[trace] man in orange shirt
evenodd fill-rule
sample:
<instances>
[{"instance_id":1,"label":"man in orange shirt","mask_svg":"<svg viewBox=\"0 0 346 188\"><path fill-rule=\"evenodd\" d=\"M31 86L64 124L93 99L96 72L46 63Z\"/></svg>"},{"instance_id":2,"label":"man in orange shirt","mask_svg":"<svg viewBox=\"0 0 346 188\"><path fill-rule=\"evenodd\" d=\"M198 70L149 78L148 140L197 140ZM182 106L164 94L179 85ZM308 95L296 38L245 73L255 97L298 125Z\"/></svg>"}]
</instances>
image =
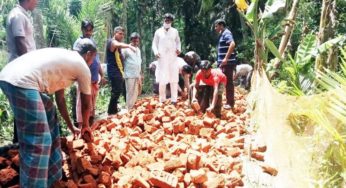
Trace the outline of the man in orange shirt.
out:
<instances>
[{"instance_id":1,"label":"man in orange shirt","mask_svg":"<svg viewBox=\"0 0 346 188\"><path fill-rule=\"evenodd\" d=\"M191 85L192 97L192 102L198 102L201 108L202 112L208 111L213 112L219 119L221 116L222 96L227 80L226 76L218 69L211 69L211 64L208 60L203 60L200 65L200 69L197 73L195 79L195 84ZM201 80L205 85L200 85Z\"/></svg>"}]
</instances>

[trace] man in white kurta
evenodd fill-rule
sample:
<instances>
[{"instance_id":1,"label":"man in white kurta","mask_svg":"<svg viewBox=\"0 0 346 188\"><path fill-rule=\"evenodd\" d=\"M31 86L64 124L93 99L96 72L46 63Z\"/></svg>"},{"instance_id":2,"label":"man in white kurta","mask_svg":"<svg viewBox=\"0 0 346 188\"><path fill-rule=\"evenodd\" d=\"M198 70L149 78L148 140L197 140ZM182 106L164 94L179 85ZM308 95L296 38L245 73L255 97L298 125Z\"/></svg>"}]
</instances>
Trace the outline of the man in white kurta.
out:
<instances>
[{"instance_id":1,"label":"man in white kurta","mask_svg":"<svg viewBox=\"0 0 346 188\"><path fill-rule=\"evenodd\" d=\"M177 56L181 51L181 46L179 34L176 28L171 27L174 17L172 14L168 13L164 15L164 22L162 27L156 30L153 41L152 45L152 49L157 59L158 63L155 74L156 80L159 84L159 102L165 102L166 98L166 85L170 82L171 94L171 101L174 105L177 101L178 92L179 68L177 62Z\"/></svg>"}]
</instances>

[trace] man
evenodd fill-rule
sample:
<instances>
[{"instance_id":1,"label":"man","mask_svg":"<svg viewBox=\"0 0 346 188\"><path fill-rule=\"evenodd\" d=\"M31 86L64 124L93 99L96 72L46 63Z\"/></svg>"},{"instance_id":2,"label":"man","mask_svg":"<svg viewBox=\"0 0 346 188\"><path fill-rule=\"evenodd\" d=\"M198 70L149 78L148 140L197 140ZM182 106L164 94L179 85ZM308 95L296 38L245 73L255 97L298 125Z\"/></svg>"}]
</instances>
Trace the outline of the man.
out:
<instances>
[{"instance_id":1,"label":"man","mask_svg":"<svg viewBox=\"0 0 346 188\"><path fill-rule=\"evenodd\" d=\"M178 91L178 95L179 93L181 97L186 99L187 95L188 96L190 84L190 80L192 77L192 67L185 62L183 58L178 57L177 60L179 62L177 62L179 70L179 74Z\"/></svg>"},{"instance_id":2,"label":"man","mask_svg":"<svg viewBox=\"0 0 346 188\"><path fill-rule=\"evenodd\" d=\"M234 107L234 90L233 77L233 73L235 70L237 62L236 58L235 47L236 43L235 45L231 31L226 28L226 23L223 19L219 19L215 21L215 31L220 35L219 38L217 49L218 49L218 53L217 62L218 66L226 76L227 77L226 94L226 104L224 105L224 109L230 109Z\"/></svg>"},{"instance_id":3,"label":"man","mask_svg":"<svg viewBox=\"0 0 346 188\"><path fill-rule=\"evenodd\" d=\"M36 49L36 45L34 39L32 19L31 18L27 11L33 11L37 4L37 0L19 0L19 4L14 7L10 12L7 18L6 25L6 39L8 48L9 56L9 62L22 55L28 52Z\"/></svg>"},{"instance_id":4,"label":"man","mask_svg":"<svg viewBox=\"0 0 346 188\"><path fill-rule=\"evenodd\" d=\"M92 125L94 121L96 106L96 102L99 89L99 82L104 85L105 81L103 71L100 63L99 56L97 53L96 56L93 60L93 62L90 66L91 78L91 109L90 113L89 124ZM75 47L79 42L81 39L86 38L91 39L92 43L93 41L96 47L96 44L92 37L93 33L94 26L92 21L88 20L83 20L81 24L82 36L81 36L75 41L74 46ZM74 107L76 114L76 121L78 124L79 128L82 124L83 117L82 119L81 105L80 90L78 86L77 88L77 96L73 96L73 97L76 101L76 105L75 103ZM99 77L100 74L100 79Z\"/></svg>"},{"instance_id":5,"label":"man","mask_svg":"<svg viewBox=\"0 0 346 188\"><path fill-rule=\"evenodd\" d=\"M19 4L14 8L10 12L7 18L6 25L6 38L8 49L9 54L9 58L8 62L10 62L16 58L28 52L36 49L36 45L34 40L32 19L31 18L27 11L31 11L34 10L37 4L37 0L19 0ZM18 139L16 126L15 119L14 120L13 129L14 127L13 143L17 143Z\"/></svg>"},{"instance_id":6,"label":"man","mask_svg":"<svg viewBox=\"0 0 346 188\"><path fill-rule=\"evenodd\" d=\"M183 58L177 57L177 63L179 71L178 90L178 94L180 94L183 98L186 97L189 92L190 86L190 81L192 77L192 67L185 62ZM150 62L149 68L150 74L155 76L156 74L156 69L158 62L159 61L155 61L151 63ZM155 81L153 84L153 91L155 94L159 94L159 83ZM166 85L166 97L170 97L171 96L170 85Z\"/></svg>"},{"instance_id":7,"label":"man","mask_svg":"<svg viewBox=\"0 0 346 188\"><path fill-rule=\"evenodd\" d=\"M184 56L184 61L193 68L193 72L195 73L199 70L200 62L201 64L201 59L199 55L195 52L194 51L191 51L187 52Z\"/></svg>"},{"instance_id":8,"label":"man","mask_svg":"<svg viewBox=\"0 0 346 188\"><path fill-rule=\"evenodd\" d=\"M108 115L112 115L117 113L121 110L118 107L118 100L122 92L124 83L124 63L121 51L122 48L130 48L134 53L136 50L136 48L128 44L122 43L122 42L124 38L124 31L123 27L119 26L118 26L114 28L114 33L112 38L107 41L106 57L107 65L107 73L109 80L111 84L111 96L108 108Z\"/></svg>"},{"instance_id":9,"label":"man","mask_svg":"<svg viewBox=\"0 0 346 188\"><path fill-rule=\"evenodd\" d=\"M55 98L58 109L71 132L76 136L79 131L73 126L67 111L64 94L64 90L76 80L81 90L83 121L81 132L83 138L92 137L88 122L90 109L90 93L91 95L90 82L91 79L89 67L96 53L96 48L90 39L82 39L73 51L55 48L46 48L30 52L16 59L4 67L0 73L0 87L8 99L15 116L18 134L20 161L20 187L50 187L62 177L62 157L60 147L59 127L56 116L56 110L53 102L47 94L55 93Z\"/></svg>"},{"instance_id":10,"label":"man","mask_svg":"<svg viewBox=\"0 0 346 188\"><path fill-rule=\"evenodd\" d=\"M140 37L138 33L135 32L130 35L130 45L134 47L137 50L133 51L128 48L123 50L124 60L125 58L124 66L125 64L124 70L124 74L126 89L126 105L128 110L132 109L135 103L140 92L141 87L142 83L141 78L141 61L142 63L140 48L139 50Z\"/></svg>"},{"instance_id":11,"label":"man","mask_svg":"<svg viewBox=\"0 0 346 188\"><path fill-rule=\"evenodd\" d=\"M239 84L239 85L247 90L249 90L251 86L251 80L253 69L253 67L251 65L247 64L240 64L242 65L237 65L236 70L236 74L234 76L234 81Z\"/></svg>"},{"instance_id":12,"label":"man","mask_svg":"<svg viewBox=\"0 0 346 188\"><path fill-rule=\"evenodd\" d=\"M201 108L202 112L208 111L213 112L219 119L221 116L222 96L223 90L224 92L224 87L227 83L227 79L225 75L218 69L211 69L211 63L206 60L202 60L200 67L201 69L197 72L195 80L195 84L192 84L190 91L192 92L191 96L192 102L198 102ZM200 85L201 80L205 85Z\"/></svg>"},{"instance_id":13,"label":"man","mask_svg":"<svg viewBox=\"0 0 346 188\"><path fill-rule=\"evenodd\" d=\"M170 82L171 94L171 101L174 105L177 101L178 91L178 79L179 71L176 61L177 55L180 54L181 48L180 38L177 29L172 27L172 23L174 19L173 15L167 12L164 16L164 22L162 27L156 30L153 41L152 45L152 49L156 58L158 62L156 69L156 80L159 84L159 101L162 103L166 101L166 85Z\"/></svg>"}]
</instances>

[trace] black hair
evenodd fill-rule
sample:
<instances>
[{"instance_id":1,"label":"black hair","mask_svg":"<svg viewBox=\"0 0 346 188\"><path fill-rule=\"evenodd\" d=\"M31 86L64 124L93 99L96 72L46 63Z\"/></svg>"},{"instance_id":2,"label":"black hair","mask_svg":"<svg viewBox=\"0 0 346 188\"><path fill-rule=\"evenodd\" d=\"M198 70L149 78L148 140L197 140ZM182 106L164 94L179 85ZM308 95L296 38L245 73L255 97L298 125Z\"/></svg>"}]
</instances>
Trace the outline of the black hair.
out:
<instances>
[{"instance_id":1,"label":"black hair","mask_svg":"<svg viewBox=\"0 0 346 188\"><path fill-rule=\"evenodd\" d=\"M206 60L202 60L200 64L200 69L210 69L212 66L213 65L209 62L211 61Z\"/></svg>"},{"instance_id":2,"label":"black hair","mask_svg":"<svg viewBox=\"0 0 346 188\"><path fill-rule=\"evenodd\" d=\"M90 20L89 20L85 19L87 20L82 20L81 25L81 29L88 29L86 28L90 26L93 30L94 28L94 26L92 21Z\"/></svg>"},{"instance_id":3,"label":"black hair","mask_svg":"<svg viewBox=\"0 0 346 188\"><path fill-rule=\"evenodd\" d=\"M166 13L164 16L164 19L170 19L172 22L174 19L174 15L170 13Z\"/></svg>"},{"instance_id":4,"label":"black hair","mask_svg":"<svg viewBox=\"0 0 346 188\"><path fill-rule=\"evenodd\" d=\"M137 38L141 39L140 38L140 36L137 32L133 32L132 34L131 32L130 39L131 40Z\"/></svg>"},{"instance_id":5,"label":"black hair","mask_svg":"<svg viewBox=\"0 0 346 188\"><path fill-rule=\"evenodd\" d=\"M94 52L96 52L97 51L95 43L91 40L87 38L83 38L83 39L78 40L76 44L73 49L73 50L77 51L80 55L83 55L89 51Z\"/></svg>"},{"instance_id":6,"label":"black hair","mask_svg":"<svg viewBox=\"0 0 346 188\"><path fill-rule=\"evenodd\" d=\"M120 31L124 32L125 31L123 27L119 26L116 26L114 29L114 33L116 33Z\"/></svg>"},{"instance_id":7,"label":"black hair","mask_svg":"<svg viewBox=\"0 0 346 188\"><path fill-rule=\"evenodd\" d=\"M215 26L216 24L219 25L223 25L225 28L226 24L226 23L224 19L218 19L214 22Z\"/></svg>"},{"instance_id":8,"label":"black hair","mask_svg":"<svg viewBox=\"0 0 346 188\"><path fill-rule=\"evenodd\" d=\"M189 65L185 65L182 67L182 71L183 71L188 74L191 74L192 72L192 67Z\"/></svg>"}]
</instances>

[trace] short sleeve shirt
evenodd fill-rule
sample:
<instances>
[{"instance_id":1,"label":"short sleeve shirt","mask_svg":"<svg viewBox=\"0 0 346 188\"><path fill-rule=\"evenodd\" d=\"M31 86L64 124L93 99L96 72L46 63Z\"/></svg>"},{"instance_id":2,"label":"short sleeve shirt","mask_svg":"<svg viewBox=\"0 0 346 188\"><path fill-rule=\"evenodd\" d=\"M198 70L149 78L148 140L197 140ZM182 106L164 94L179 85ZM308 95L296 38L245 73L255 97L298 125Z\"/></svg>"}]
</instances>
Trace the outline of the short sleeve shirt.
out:
<instances>
[{"instance_id":1,"label":"short sleeve shirt","mask_svg":"<svg viewBox=\"0 0 346 188\"><path fill-rule=\"evenodd\" d=\"M198 71L196 75L196 82L200 82L201 81L207 85L210 86L215 86L215 84L219 84L221 83L225 85L226 85L227 81L227 80L226 76L222 73L220 69L212 69L211 72L211 74L209 78L204 78L204 76L202 74L201 70Z\"/></svg>"},{"instance_id":2,"label":"short sleeve shirt","mask_svg":"<svg viewBox=\"0 0 346 188\"><path fill-rule=\"evenodd\" d=\"M7 18L6 29L7 37L6 37L9 55L9 62L13 60L19 56L15 45L15 37L24 37L25 39L25 44L28 52L29 52L36 49L36 45L35 43L33 29L32 20L30 16L26 10L22 7L20 5L16 5L16 7L11 10Z\"/></svg>"},{"instance_id":3,"label":"short sleeve shirt","mask_svg":"<svg viewBox=\"0 0 346 188\"><path fill-rule=\"evenodd\" d=\"M141 67L141 62L142 62L140 49L137 47L136 46L136 51L133 51L129 48L123 49L122 52L124 59L124 78L138 78L140 77Z\"/></svg>"},{"instance_id":4,"label":"short sleeve shirt","mask_svg":"<svg viewBox=\"0 0 346 188\"><path fill-rule=\"evenodd\" d=\"M218 53L218 57L217 61L218 65L219 66L221 62L225 57L229 48L231 42L234 41L233 36L230 30L226 29L222 32L222 33L219 39L218 46L217 45ZM231 55L227 61L227 64L234 63L236 62L236 55L235 50L234 50Z\"/></svg>"},{"instance_id":5,"label":"short sleeve shirt","mask_svg":"<svg viewBox=\"0 0 346 188\"><path fill-rule=\"evenodd\" d=\"M82 93L87 95L91 94L91 77L89 67L82 57L78 52L57 48L46 48L37 50L24 54L5 66L0 73L0 80L4 81L21 88L32 89L51 94L59 90L66 88L76 81L77 82Z\"/></svg>"}]
</instances>

